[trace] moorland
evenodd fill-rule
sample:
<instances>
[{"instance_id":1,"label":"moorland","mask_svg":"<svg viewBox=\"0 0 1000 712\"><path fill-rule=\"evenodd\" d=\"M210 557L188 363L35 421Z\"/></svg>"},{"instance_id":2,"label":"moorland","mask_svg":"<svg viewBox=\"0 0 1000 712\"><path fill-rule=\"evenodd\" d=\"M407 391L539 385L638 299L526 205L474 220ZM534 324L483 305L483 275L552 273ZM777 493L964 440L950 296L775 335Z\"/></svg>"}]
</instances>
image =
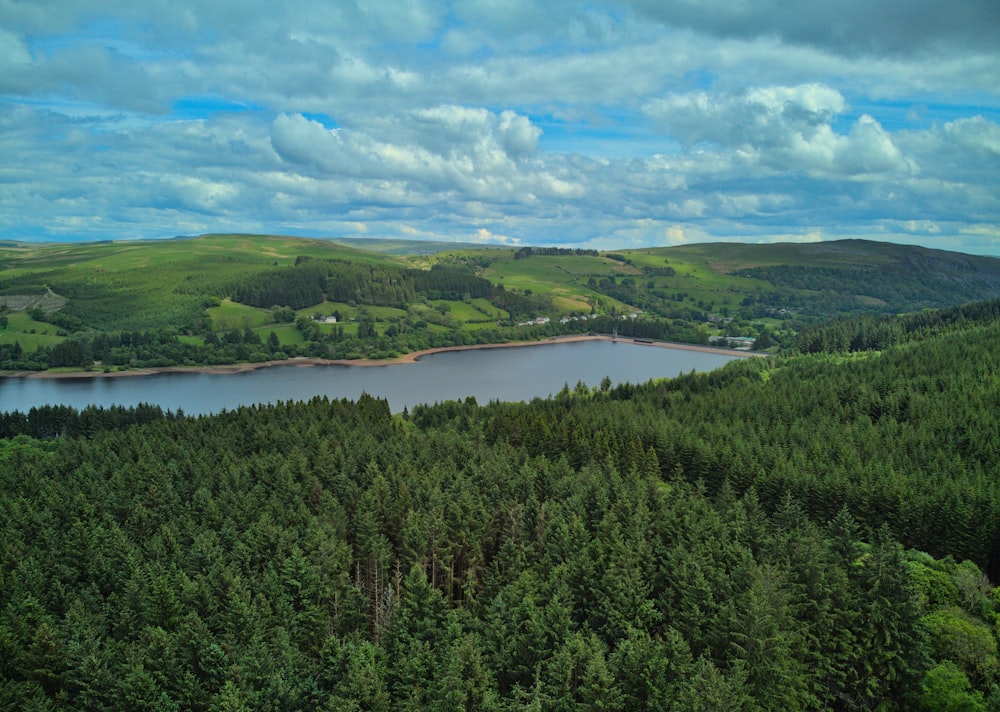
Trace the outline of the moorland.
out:
<instances>
[{"instance_id":1,"label":"moorland","mask_svg":"<svg viewBox=\"0 0 1000 712\"><path fill-rule=\"evenodd\" d=\"M584 333L616 334L627 337L772 350L792 344L803 330L836 317L903 313L991 298L1000 290L1000 260L907 246L852 240L812 244L737 245L724 243L608 252L553 248L487 248L443 243L311 240L276 236L212 235L172 240L75 244L0 244L0 370L9 372L81 370L108 373L140 368L267 362L296 357L323 359L387 359L423 350L460 345L492 344Z\"/></svg>"}]
</instances>

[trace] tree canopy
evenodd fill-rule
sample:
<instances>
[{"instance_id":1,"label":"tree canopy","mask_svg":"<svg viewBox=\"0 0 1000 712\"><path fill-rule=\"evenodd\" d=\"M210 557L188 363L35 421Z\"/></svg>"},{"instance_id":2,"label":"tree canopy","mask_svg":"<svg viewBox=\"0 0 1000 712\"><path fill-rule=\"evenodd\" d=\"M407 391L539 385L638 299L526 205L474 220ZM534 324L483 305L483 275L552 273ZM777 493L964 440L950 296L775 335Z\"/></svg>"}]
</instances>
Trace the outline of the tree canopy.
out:
<instances>
[{"instance_id":1,"label":"tree canopy","mask_svg":"<svg viewBox=\"0 0 1000 712\"><path fill-rule=\"evenodd\" d=\"M717 371L644 384L571 389L528 403L446 402L394 416L382 400L286 402L194 418L148 406L136 409L41 409L0 419L0 705L9 709L705 710L1000 710L996 579L1000 550L1000 434L997 361L1000 325L983 304L962 317L925 315L931 328L910 328L907 320L886 324L896 340L879 350L822 352L734 362Z\"/></svg>"}]
</instances>

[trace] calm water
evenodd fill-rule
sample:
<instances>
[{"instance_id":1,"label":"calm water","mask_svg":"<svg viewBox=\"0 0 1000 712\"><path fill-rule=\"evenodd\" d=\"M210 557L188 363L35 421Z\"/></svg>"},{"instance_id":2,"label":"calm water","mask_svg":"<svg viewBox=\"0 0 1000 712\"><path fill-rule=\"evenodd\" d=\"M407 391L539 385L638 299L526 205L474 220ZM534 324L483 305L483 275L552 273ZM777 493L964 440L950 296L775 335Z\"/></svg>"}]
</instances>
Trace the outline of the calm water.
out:
<instances>
[{"instance_id":1,"label":"calm water","mask_svg":"<svg viewBox=\"0 0 1000 712\"><path fill-rule=\"evenodd\" d=\"M606 375L614 384L643 381L718 368L737 356L606 341L587 341L523 347L446 352L425 356L414 363L379 366L283 366L236 374L170 374L122 378L40 379L0 379L0 411L25 410L44 404L66 404L80 409L88 405L134 405L144 402L191 414L205 414L249 404L308 399L319 395L356 400L363 392L387 399L394 413L421 404L473 396L482 404L494 399L514 401L550 396L567 384L572 388L579 380L596 387Z\"/></svg>"}]
</instances>

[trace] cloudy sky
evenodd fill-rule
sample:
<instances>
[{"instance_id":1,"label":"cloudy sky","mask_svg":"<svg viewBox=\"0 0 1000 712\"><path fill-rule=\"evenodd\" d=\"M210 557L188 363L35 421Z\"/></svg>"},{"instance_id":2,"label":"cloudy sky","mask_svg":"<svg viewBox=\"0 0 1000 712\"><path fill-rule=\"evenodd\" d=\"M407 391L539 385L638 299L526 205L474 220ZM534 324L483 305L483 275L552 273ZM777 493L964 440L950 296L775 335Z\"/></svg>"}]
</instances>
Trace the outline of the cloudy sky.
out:
<instances>
[{"instance_id":1,"label":"cloudy sky","mask_svg":"<svg viewBox=\"0 0 1000 712\"><path fill-rule=\"evenodd\" d=\"M1000 2L996 0L588 0L436 0L0 0L0 240L75 240L153 238L214 232L256 232L335 237L382 237L617 248L722 240L759 242L864 237L1000 256Z\"/></svg>"}]
</instances>

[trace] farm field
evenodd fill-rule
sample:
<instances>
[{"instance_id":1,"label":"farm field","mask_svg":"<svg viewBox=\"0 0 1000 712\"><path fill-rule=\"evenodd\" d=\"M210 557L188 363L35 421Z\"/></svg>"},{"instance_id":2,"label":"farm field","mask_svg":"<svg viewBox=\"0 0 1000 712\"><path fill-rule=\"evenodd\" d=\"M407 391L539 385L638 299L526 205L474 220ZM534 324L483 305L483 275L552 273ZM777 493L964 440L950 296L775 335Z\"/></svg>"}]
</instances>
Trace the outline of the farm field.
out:
<instances>
[{"instance_id":1,"label":"farm field","mask_svg":"<svg viewBox=\"0 0 1000 712\"><path fill-rule=\"evenodd\" d=\"M8 323L6 327L0 330L0 344L10 344L19 343L25 350L32 350L40 346L51 346L64 340L64 336L57 335L58 329L50 324L33 320L26 313L14 313L8 315Z\"/></svg>"},{"instance_id":2,"label":"farm field","mask_svg":"<svg viewBox=\"0 0 1000 712\"><path fill-rule=\"evenodd\" d=\"M6 244L0 247L0 301L6 325L0 330L0 345L21 346L16 360L8 348L0 362L32 368L107 360L120 366L163 361L225 362L281 352L335 357L407 352L433 346L529 339L595 329L700 344L715 336L739 336L773 350L790 346L802 328L841 316L897 313L951 305L1000 295L1000 260L891 244L848 241L810 245L701 244L603 253L552 248L484 248L398 241L390 245L261 235L208 235L163 241L74 244ZM337 325L314 320L336 314Z\"/></svg>"}]
</instances>

